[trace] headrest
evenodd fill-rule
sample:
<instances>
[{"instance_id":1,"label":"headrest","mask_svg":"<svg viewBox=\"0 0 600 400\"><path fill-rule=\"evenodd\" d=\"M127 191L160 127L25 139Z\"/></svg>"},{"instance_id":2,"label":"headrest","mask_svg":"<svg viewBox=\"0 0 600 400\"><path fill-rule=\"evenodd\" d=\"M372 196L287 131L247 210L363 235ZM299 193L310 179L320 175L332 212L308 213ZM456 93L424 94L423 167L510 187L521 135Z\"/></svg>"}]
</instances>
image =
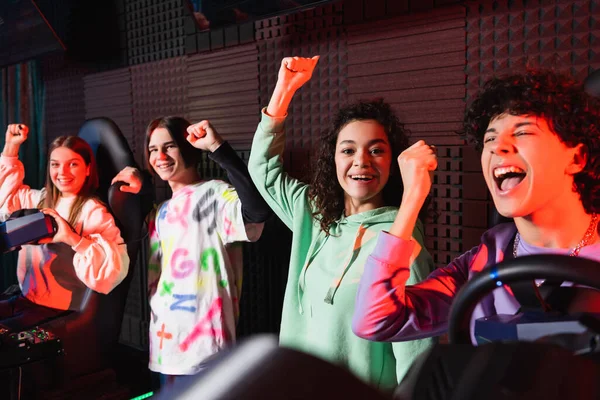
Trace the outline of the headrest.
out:
<instances>
[{"instance_id":1,"label":"headrest","mask_svg":"<svg viewBox=\"0 0 600 400\"><path fill-rule=\"evenodd\" d=\"M106 193L114 176L126 166L136 166L133 154L123 134L114 121L105 117L100 117L87 120L81 127L78 134L79 137L84 139L91 147L95 155L98 168L99 180L98 194L102 194Z\"/></svg>"},{"instance_id":2,"label":"headrest","mask_svg":"<svg viewBox=\"0 0 600 400\"><path fill-rule=\"evenodd\" d=\"M584 81L584 90L589 94L596 97L600 97L600 68L590 74Z\"/></svg>"}]
</instances>

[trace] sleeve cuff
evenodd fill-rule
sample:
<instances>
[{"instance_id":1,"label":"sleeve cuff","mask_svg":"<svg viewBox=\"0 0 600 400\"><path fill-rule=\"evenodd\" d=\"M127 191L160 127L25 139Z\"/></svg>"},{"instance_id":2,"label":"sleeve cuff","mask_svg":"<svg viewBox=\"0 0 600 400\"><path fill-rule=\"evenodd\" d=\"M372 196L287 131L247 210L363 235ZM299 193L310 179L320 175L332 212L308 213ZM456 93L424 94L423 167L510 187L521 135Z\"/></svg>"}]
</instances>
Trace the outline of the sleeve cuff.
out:
<instances>
[{"instance_id":1,"label":"sleeve cuff","mask_svg":"<svg viewBox=\"0 0 600 400\"><path fill-rule=\"evenodd\" d=\"M208 155L211 159L218 163L222 160L231 158L232 154L237 157L237 155L231 146L227 141L223 141L223 143L213 152L209 152Z\"/></svg>"},{"instance_id":2,"label":"sleeve cuff","mask_svg":"<svg viewBox=\"0 0 600 400\"><path fill-rule=\"evenodd\" d=\"M283 131L285 120L288 114L282 117L272 117L266 113L266 106L261 111L261 120L260 124L263 131L266 132L279 132Z\"/></svg>"},{"instance_id":3,"label":"sleeve cuff","mask_svg":"<svg viewBox=\"0 0 600 400\"><path fill-rule=\"evenodd\" d=\"M3 164L15 164L17 161L18 163L19 157L17 156L7 156L3 154L0 153L0 163Z\"/></svg>"},{"instance_id":4,"label":"sleeve cuff","mask_svg":"<svg viewBox=\"0 0 600 400\"><path fill-rule=\"evenodd\" d=\"M84 253L90 246L93 242L90 240L82 236L79 242L75 245L71 247L75 252L80 253Z\"/></svg>"},{"instance_id":5,"label":"sleeve cuff","mask_svg":"<svg viewBox=\"0 0 600 400\"><path fill-rule=\"evenodd\" d=\"M409 260L415 245L414 240L407 241L390 234L384 231L381 231L374 249L371 254L372 257L384 262L397 264L402 262L402 260Z\"/></svg>"}]
</instances>

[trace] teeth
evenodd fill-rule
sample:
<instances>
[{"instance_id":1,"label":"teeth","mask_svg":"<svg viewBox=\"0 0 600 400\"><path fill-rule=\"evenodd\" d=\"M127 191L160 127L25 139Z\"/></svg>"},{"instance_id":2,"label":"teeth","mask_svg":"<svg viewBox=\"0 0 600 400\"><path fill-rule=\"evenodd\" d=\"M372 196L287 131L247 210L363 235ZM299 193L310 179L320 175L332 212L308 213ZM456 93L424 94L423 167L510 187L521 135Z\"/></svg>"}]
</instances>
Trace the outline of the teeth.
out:
<instances>
[{"instance_id":1,"label":"teeth","mask_svg":"<svg viewBox=\"0 0 600 400\"><path fill-rule=\"evenodd\" d=\"M509 166L507 167L500 167L495 169L494 171L494 175L497 179L498 178L509 173L515 173L522 174L526 172L522 169L518 167L514 166Z\"/></svg>"},{"instance_id":2,"label":"teeth","mask_svg":"<svg viewBox=\"0 0 600 400\"><path fill-rule=\"evenodd\" d=\"M370 175L352 175L351 178L354 179L371 179L374 177Z\"/></svg>"}]
</instances>

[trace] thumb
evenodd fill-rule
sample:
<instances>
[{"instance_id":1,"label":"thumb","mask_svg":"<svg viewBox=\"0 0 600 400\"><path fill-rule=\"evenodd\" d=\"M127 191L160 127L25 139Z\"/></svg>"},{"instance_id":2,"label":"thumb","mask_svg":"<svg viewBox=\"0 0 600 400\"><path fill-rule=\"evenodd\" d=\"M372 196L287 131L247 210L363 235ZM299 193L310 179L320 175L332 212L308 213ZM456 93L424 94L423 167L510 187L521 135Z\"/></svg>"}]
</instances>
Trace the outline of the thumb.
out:
<instances>
[{"instance_id":1,"label":"thumb","mask_svg":"<svg viewBox=\"0 0 600 400\"><path fill-rule=\"evenodd\" d=\"M120 191L130 193L138 193L129 185L124 185L120 186Z\"/></svg>"},{"instance_id":2,"label":"thumb","mask_svg":"<svg viewBox=\"0 0 600 400\"><path fill-rule=\"evenodd\" d=\"M427 163L428 170L432 172L437 169L438 163L436 158L430 159Z\"/></svg>"}]
</instances>

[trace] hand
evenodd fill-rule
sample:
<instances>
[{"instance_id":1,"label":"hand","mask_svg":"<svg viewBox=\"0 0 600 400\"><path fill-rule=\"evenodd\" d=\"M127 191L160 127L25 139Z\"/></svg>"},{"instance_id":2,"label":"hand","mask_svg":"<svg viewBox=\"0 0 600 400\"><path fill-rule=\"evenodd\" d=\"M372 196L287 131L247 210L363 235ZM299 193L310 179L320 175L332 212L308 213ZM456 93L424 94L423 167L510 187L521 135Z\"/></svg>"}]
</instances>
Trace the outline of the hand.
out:
<instances>
[{"instance_id":1,"label":"hand","mask_svg":"<svg viewBox=\"0 0 600 400\"><path fill-rule=\"evenodd\" d=\"M27 126L23 124L10 124L7 128L5 139L5 146L3 152L4 155L9 156L18 156L19 147L27 138L29 130Z\"/></svg>"},{"instance_id":2,"label":"hand","mask_svg":"<svg viewBox=\"0 0 600 400\"><path fill-rule=\"evenodd\" d=\"M272 117L284 117L287 113L289 105L295 92L309 80L319 59L319 55L311 58L289 57L283 59L279 70L277 83L266 110L266 114Z\"/></svg>"},{"instance_id":3,"label":"hand","mask_svg":"<svg viewBox=\"0 0 600 400\"><path fill-rule=\"evenodd\" d=\"M421 206L429 194L432 184L432 173L437 167L437 157L435 153L435 147L426 144L423 140L419 140L411 146L404 150L398 158L398 162L404 187L403 202L408 198L417 203Z\"/></svg>"},{"instance_id":4,"label":"hand","mask_svg":"<svg viewBox=\"0 0 600 400\"><path fill-rule=\"evenodd\" d=\"M142 187L143 179L140 171L135 168L127 166L122 170L115 176L111 182L111 185L119 181L126 183L120 187L120 191L136 194L140 191Z\"/></svg>"},{"instance_id":5,"label":"hand","mask_svg":"<svg viewBox=\"0 0 600 400\"><path fill-rule=\"evenodd\" d=\"M287 57L283 59L278 74L277 86L282 86L285 90L292 92L296 91L311 79L314 70L320 56L315 56L311 58L295 57Z\"/></svg>"},{"instance_id":6,"label":"hand","mask_svg":"<svg viewBox=\"0 0 600 400\"><path fill-rule=\"evenodd\" d=\"M23 124L10 124L7 128L5 139L5 143L9 144L21 145L27 138L29 130L27 126Z\"/></svg>"},{"instance_id":7,"label":"hand","mask_svg":"<svg viewBox=\"0 0 600 400\"><path fill-rule=\"evenodd\" d=\"M56 222L58 228L56 234L49 240L40 241L40 243L48 242L59 243L64 243L72 247L79 243L81 236L76 233L65 219L64 219L53 209L45 208L40 211L54 218Z\"/></svg>"},{"instance_id":8,"label":"hand","mask_svg":"<svg viewBox=\"0 0 600 400\"><path fill-rule=\"evenodd\" d=\"M223 140L207 119L200 122L189 126L187 129L188 134L187 139L191 145L198 149L214 152L223 142Z\"/></svg>"}]
</instances>

